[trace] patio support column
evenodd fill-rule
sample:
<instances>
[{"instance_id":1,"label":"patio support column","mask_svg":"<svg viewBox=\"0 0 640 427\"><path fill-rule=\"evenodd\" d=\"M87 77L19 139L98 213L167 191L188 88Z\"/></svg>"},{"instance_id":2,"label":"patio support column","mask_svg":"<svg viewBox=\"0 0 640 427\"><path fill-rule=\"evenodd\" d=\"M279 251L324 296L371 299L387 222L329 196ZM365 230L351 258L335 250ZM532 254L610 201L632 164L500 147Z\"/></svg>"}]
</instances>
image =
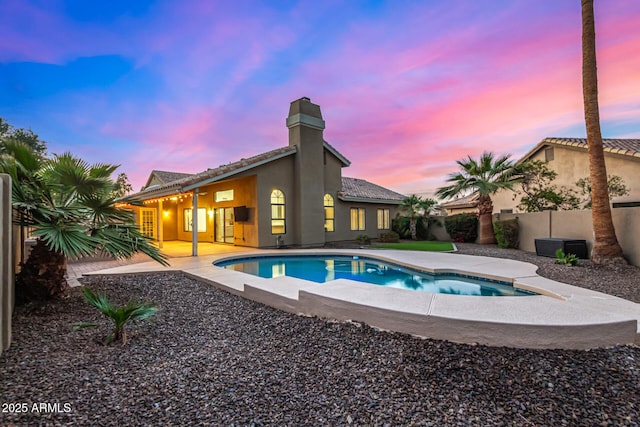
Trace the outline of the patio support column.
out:
<instances>
[{"instance_id":1,"label":"patio support column","mask_svg":"<svg viewBox=\"0 0 640 427\"><path fill-rule=\"evenodd\" d=\"M163 211L163 200L159 199L158 203L157 220L157 233L158 247L161 248L163 247L163 216L164 218Z\"/></svg>"},{"instance_id":2,"label":"patio support column","mask_svg":"<svg viewBox=\"0 0 640 427\"><path fill-rule=\"evenodd\" d=\"M193 189L192 206L192 256L198 256L198 192L198 188Z\"/></svg>"}]
</instances>

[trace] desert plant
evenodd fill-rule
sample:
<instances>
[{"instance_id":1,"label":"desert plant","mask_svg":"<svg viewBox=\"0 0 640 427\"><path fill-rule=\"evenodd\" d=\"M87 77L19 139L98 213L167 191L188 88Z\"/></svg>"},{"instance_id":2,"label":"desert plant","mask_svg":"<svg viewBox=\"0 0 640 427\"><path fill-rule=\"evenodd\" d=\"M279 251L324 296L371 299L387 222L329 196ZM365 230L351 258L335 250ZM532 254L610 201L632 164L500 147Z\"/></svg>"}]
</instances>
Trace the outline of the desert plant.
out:
<instances>
[{"instance_id":1,"label":"desert plant","mask_svg":"<svg viewBox=\"0 0 640 427\"><path fill-rule=\"evenodd\" d=\"M401 239L411 239L411 221L410 217L398 215L392 222L392 230L396 232ZM416 234L417 240L428 240L428 233L427 220L429 219L419 215L415 220Z\"/></svg>"},{"instance_id":2,"label":"desert plant","mask_svg":"<svg viewBox=\"0 0 640 427\"><path fill-rule=\"evenodd\" d=\"M462 214L452 215L445 218L445 228L448 233L455 242L473 242L477 239L478 219L475 214L463 213Z\"/></svg>"},{"instance_id":3,"label":"desert plant","mask_svg":"<svg viewBox=\"0 0 640 427\"><path fill-rule=\"evenodd\" d=\"M371 240L369 236L365 234L361 234L357 236L356 239L360 244L365 245L369 245L371 242Z\"/></svg>"},{"instance_id":4,"label":"desert plant","mask_svg":"<svg viewBox=\"0 0 640 427\"><path fill-rule=\"evenodd\" d=\"M104 294L94 293L89 287L83 287L82 292L85 299L91 306L95 307L103 314L113 321L114 327L111 333L105 337L104 344L121 341L124 346L127 340L125 327L128 322L137 319L143 319L151 317L157 313L158 308L152 304L132 301L125 305L120 307L116 307L110 303ZM79 328L92 327L98 326L94 323L81 322L74 325L75 329Z\"/></svg>"},{"instance_id":5,"label":"desert plant","mask_svg":"<svg viewBox=\"0 0 640 427\"><path fill-rule=\"evenodd\" d=\"M404 199L400 209L406 212L406 216L409 230L409 234L412 240L418 240L419 236L418 223L422 222L425 229L424 234L428 236L428 228L431 223L429 220L429 215L436 210L437 203L435 200L427 198L423 200L421 197L414 194Z\"/></svg>"},{"instance_id":6,"label":"desert plant","mask_svg":"<svg viewBox=\"0 0 640 427\"><path fill-rule=\"evenodd\" d=\"M66 277L67 260L93 254L97 251L108 254L116 258L129 258L140 252L167 266L167 259L146 235L140 231L132 212L116 206L114 193L115 185L109 176L117 169L117 165L101 164L92 165L69 153L43 158L30 147L20 142L5 141L0 159L0 172L9 174L12 178L12 203L14 211L14 224L30 229L37 242L28 258L24 260L16 277L16 299L18 303L63 296L68 288Z\"/></svg>"},{"instance_id":7,"label":"desert plant","mask_svg":"<svg viewBox=\"0 0 640 427\"><path fill-rule=\"evenodd\" d=\"M556 254L556 259L555 263L570 266L570 267L575 266L578 264L578 258L575 254L567 253L566 255L562 249L558 249L555 254Z\"/></svg>"},{"instance_id":8,"label":"desert plant","mask_svg":"<svg viewBox=\"0 0 640 427\"><path fill-rule=\"evenodd\" d=\"M497 243L500 248L518 248L519 244L519 232L518 219L516 218L507 220L497 221L494 222L494 230Z\"/></svg>"},{"instance_id":9,"label":"desert plant","mask_svg":"<svg viewBox=\"0 0 640 427\"><path fill-rule=\"evenodd\" d=\"M435 194L442 198L451 198L459 195L478 194L479 239L477 243L484 244L495 243L492 221L493 203L490 197L499 190L504 189L512 190L514 185L519 182L519 178L514 175L514 165L509 155L497 157L492 152L484 152L478 160L469 157L457 161L460 171L449 175L447 181L450 185L439 188Z\"/></svg>"}]
</instances>

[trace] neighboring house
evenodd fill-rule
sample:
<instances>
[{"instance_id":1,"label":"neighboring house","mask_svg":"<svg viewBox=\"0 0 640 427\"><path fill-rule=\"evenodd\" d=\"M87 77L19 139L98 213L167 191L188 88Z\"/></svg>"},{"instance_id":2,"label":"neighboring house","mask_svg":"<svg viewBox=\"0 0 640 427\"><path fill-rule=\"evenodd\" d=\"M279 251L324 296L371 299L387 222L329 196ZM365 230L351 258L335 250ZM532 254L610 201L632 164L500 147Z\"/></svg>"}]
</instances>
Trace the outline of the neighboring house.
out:
<instances>
[{"instance_id":1,"label":"neighboring house","mask_svg":"<svg viewBox=\"0 0 640 427\"><path fill-rule=\"evenodd\" d=\"M448 215L452 215L464 213L477 213L478 211L477 207L479 195L476 193L467 196L461 197L456 198L448 202L440 203L440 208Z\"/></svg>"},{"instance_id":2,"label":"neighboring house","mask_svg":"<svg viewBox=\"0 0 640 427\"><path fill-rule=\"evenodd\" d=\"M197 242L223 243L262 248L290 245L298 247L317 247L333 241L353 240L361 233L373 237L391 228L391 220L398 211L405 196L361 179L342 177L342 168L350 166L350 162L323 139L324 121L319 107L305 97L291 103L287 123L290 145L196 174L182 174L153 170L143 191L126 197L143 203L144 207L130 206L136 211L142 231L160 242L173 240ZM194 256L198 250L194 244Z\"/></svg>"},{"instance_id":3,"label":"neighboring house","mask_svg":"<svg viewBox=\"0 0 640 427\"><path fill-rule=\"evenodd\" d=\"M558 138L550 137L544 139L520 159L518 163L530 160L538 160L546 162L551 170L556 171L557 177L552 183L559 188L563 186L577 190L576 181L589 176L589 163L586 138ZM612 199L613 207L640 206L640 139L603 139L606 168L609 176L616 175L622 178L629 191L627 196L616 197ZM514 197L515 192L502 190L492 197L494 205L494 213L507 212L518 212L519 196ZM514 189L519 191L519 185L515 185Z\"/></svg>"}]
</instances>

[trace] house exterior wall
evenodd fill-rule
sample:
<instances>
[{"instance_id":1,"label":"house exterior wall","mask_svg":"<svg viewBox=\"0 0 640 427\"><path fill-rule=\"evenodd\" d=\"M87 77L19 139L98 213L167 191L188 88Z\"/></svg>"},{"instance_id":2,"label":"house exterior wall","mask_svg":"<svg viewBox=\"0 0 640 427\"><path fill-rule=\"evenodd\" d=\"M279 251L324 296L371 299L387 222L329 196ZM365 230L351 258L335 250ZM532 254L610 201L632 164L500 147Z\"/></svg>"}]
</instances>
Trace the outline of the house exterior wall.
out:
<instances>
[{"instance_id":1,"label":"house exterior wall","mask_svg":"<svg viewBox=\"0 0 640 427\"><path fill-rule=\"evenodd\" d=\"M384 204L341 201L336 198L335 221L335 232L326 232L327 242L336 241L354 240L360 235L366 235L371 238L378 238L381 233L391 231L391 222L399 211L399 207L394 205ZM351 230L351 208L361 208L365 209L365 230ZM378 209L389 209L389 229L378 229L377 224L377 219Z\"/></svg>"},{"instance_id":2,"label":"house exterior wall","mask_svg":"<svg viewBox=\"0 0 640 427\"><path fill-rule=\"evenodd\" d=\"M234 245L264 248L275 247L279 244L300 247L322 247L327 241L350 240L361 234L377 237L377 208L389 209L390 220L396 215L398 208L395 204L367 203L368 199L364 202L350 203L341 201L338 196L342 188L342 168L349 162L325 144L323 137L324 122L318 105L312 104L308 98L302 98L291 103L286 123L289 130L289 146L296 149L275 150L262 157L256 156L249 162L239 162L223 172L234 178L208 184L201 184L216 177L214 173L197 176L185 184L185 191L197 187L198 199L197 207L206 211L206 231L197 233L198 242L215 242L216 235L214 209L246 206L249 210L249 221L234 223ZM168 196L165 188L152 189L148 194L163 194L160 208L157 199L146 200L145 207L150 208L160 209L162 222L162 240L192 241L193 232L185 230L184 209L192 208L193 192ZM285 231L280 234L272 234L272 215L271 194L274 189L281 190L285 199ZM325 232L324 194L329 194L334 198L335 218L335 232ZM351 207L365 208L366 214L366 230L350 230L350 211ZM234 190L234 201L214 202L215 192L223 190Z\"/></svg>"},{"instance_id":3,"label":"house exterior wall","mask_svg":"<svg viewBox=\"0 0 640 427\"><path fill-rule=\"evenodd\" d=\"M215 221L214 208L232 208L246 205L249 209L249 220L245 222L234 221L233 227L234 237L234 244L244 246L256 246L258 241L257 230L257 219L255 214L256 198L256 175L251 175L234 179L217 182L199 188L198 208L207 210L206 231L198 233L198 242L215 242ZM191 241L192 231L184 231L184 209L192 208L192 198L188 197L182 203L178 204L177 221L176 225L177 229L178 240ZM215 194L220 191L234 190L234 200L215 202Z\"/></svg>"},{"instance_id":4,"label":"house exterior wall","mask_svg":"<svg viewBox=\"0 0 640 427\"><path fill-rule=\"evenodd\" d=\"M548 167L558 174L552 184L559 188L563 186L577 190L576 181L589 176L588 154L585 150L573 147L553 146L553 159L547 162ZM618 155L605 152L605 162L608 175L616 175L622 178L629 191L629 195L613 198L611 202L635 202L640 201L640 158ZM517 206L520 202L521 196L509 190L501 190L492 197L494 204L494 214L506 209L513 209L513 212L518 212ZM545 161L545 146L530 156L531 160ZM519 190L520 186L516 184L513 189Z\"/></svg>"},{"instance_id":5,"label":"house exterior wall","mask_svg":"<svg viewBox=\"0 0 640 427\"><path fill-rule=\"evenodd\" d=\"M293 156L289 156L273 162L268 163L259 167L255 171L257 179L257 204L258 230L258 238L256 246L261 248L274 247L277 245L276 241L278 234L272 234L271 223L271 193L274 189L278 189L282 191L285 197L285 234L281 235L285 245L292 245L299 240L298 234L293 219L296 215L295 200L295 187L294 164Z\"/></svg>"}]
</instances>

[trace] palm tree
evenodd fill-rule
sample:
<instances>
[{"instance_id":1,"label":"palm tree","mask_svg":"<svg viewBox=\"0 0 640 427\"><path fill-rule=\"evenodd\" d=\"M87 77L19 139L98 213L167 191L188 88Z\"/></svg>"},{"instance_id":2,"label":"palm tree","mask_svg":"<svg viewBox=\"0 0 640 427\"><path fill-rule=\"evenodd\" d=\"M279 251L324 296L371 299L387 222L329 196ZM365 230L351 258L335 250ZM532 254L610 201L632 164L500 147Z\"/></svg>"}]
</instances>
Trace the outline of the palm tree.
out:
<instances>
[{"instance_id":1,"label":"palm tree","mask_svg":"<svg viewBox=\"0 0 640 427\"><path fill-rule=\"evenodd\" d=\"M584 108L588 148L592 206L592 218L594 233L594 242L592 252L592 261L596 264L604 264L620 262L625 263L622 251L616 237L610 208L607 179L599 114L594 17L593 0L582 0L582 54L583 58L582 69Z\"/></svg>"},{"instance_id":2,"label":"palm tree","mask_svg":"<svg viewBox=\"0 0 640 427\"><path fill-rule=\"evenodd\" d=\"M460 167L460 172L450 174L447 180L451 185L442 187L437 190L436 195L446 198L477 192L479 196L478 210L479 220L479 238L478 243L483 244L495 243L492 220L493 205L491 196L501 189L508 189L513 190L513 185L519 181L513 178L514 164L510 159L510 155L506 155L496 158L492 152L484 152L478 161L468 156L467 159L458 160L457 163Z\"/></svg>"},{"instance_id":3,"label":"palm tree","mask_svg":"<svg viewBox=\"0 0 640 427\"><path fill-rule=\"evenodd\" d=\"M8 173L13 180L12 193L15 223L22 227L29 227L36 238L36 243L28 259L23 262L20 273L16 276L16 295L22 300L45 299L62 295L68 287L66 279L66 264L68 258L78 258L101 251L116 258L129 258L139 251L146 254L163 265L168 265L166 258L136 226L132 212L115 207L113 191L116 185L109 177L118 167L106 164L91 165L69 153L54 156L50 159L39 157L31 148L21 143L9 142L5 144L6 154L0 156L0 172Z\"/></svg>"},{"instance_id":4,"label":"palm tree","mask_svg":"<svg viewBox=\"0 0 640 427\"><path fill-rule=\"evenodd\" d=\"M418 196L414 194L410 196L405 197L401 205L401 209L405 210L410 221L409 226L412 240L417 240L417 230L416 221L422 206L423 200Z\"/></svg>"}]
</instances>

